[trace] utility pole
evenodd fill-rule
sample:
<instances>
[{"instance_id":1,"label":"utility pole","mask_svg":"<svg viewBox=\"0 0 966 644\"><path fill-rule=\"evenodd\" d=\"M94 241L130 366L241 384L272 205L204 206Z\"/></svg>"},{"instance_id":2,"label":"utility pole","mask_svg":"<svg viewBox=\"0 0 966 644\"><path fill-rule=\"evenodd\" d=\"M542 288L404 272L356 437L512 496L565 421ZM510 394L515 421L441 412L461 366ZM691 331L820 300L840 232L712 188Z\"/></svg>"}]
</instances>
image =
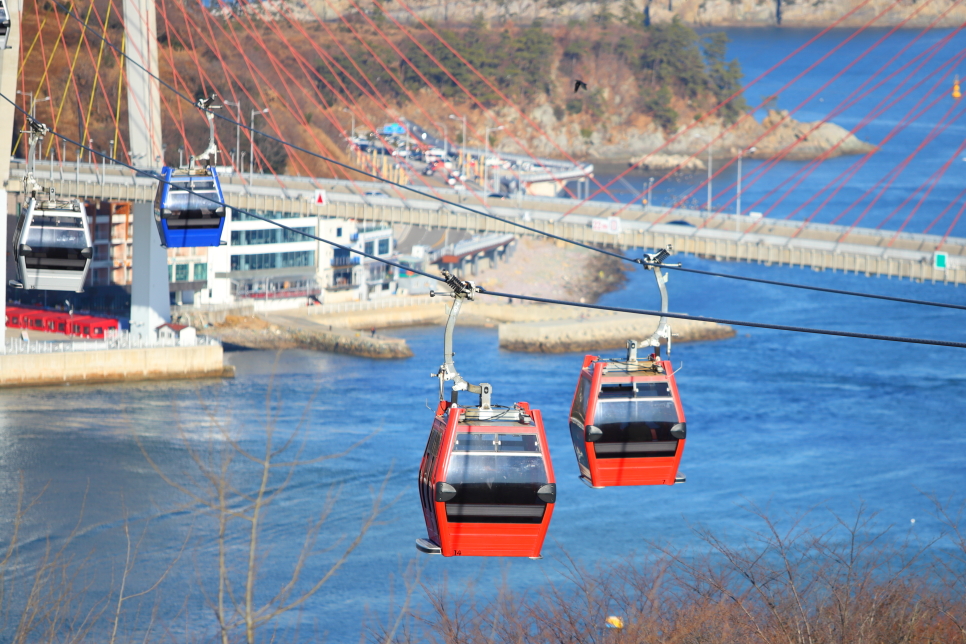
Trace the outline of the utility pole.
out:
<instances>
[{"instance_id":1,"label":"utility pole","mask_svg":"<svg viewBox=\"0 0 966 644\"><path fill-rule=\"evenodd\" d=\"M452 114L448 118L455 120L462 120L462 136L461 147L462 145L460 164L460 174L461 176L465 174L466 144L466 116L458 117Z\"/></svg>"},{"instance_id":2,"label":"utility pole","mask_svg":"<svg viewBox=\"0 0 966 644\"><path fill-rule=\"evenodd\" d=\"M742 160L744 151L739 151L737 170L737 183L736 206L736 215L741 216L741 198L742 186L741 182L742 178ZM746 151L749 153L753 153L756 151L756 147L751 147ZM739 224L736 218L736 230L737 232Z\"/></svg>"},{"instance_id":3,"label":"utility pole","mask_svg":"<svg viewBox=\"0 0 966 644\"><path fill-rule=\"evenodd\" d=\"M489 138L490 132L502 130L506 126L499 126L492 128L485 128L485 152L483 162L483 187L484 199L485 201L489 193L488 180L488 169L489 153L488 155L489 147Z\"/></svg>"},{"instance_id":4,"label":"utility pole","mask_svg":"<svg viewBox=\"0 0 966 644\"><path fill-rule=\"evenodd\" d=\"M249 184L251 184L253 179L254 155L253 149L254 145L254 125L255 123L254 118L259 114L264 114L269 112L269 107L262 110L251 110L250 121L250 140L249 163Z\"/></svg>"},{"instance_id":5,"label":"utility pole","mask_svg":"<svg viewBox=\"0 0 966 644\"><path fill-rule=\"evenodd\" d=\"M646 210L652 210L652 188L654 181L654 177L649 177L648 183L647 194L647 206Z\"/></svg>"},{"instance_id":6,"label":"utility pole","mask_svg":"<svg viewBox=\"0 0 966 644\"><path fill-rule=\"evenodd\" d=\"M711 215L712 203L712 143L709 143L708 150L708 161L707 168L708 172L707 187L707 213L709 217Z\"/></svg>"},{"instance_id":7,"label":"utility pole","mask_svg":"<svg viewBox=\"0 0 966 644\"><path fill-rule=\"evenodd\" d=\"M237 172L241 172L241 167L238 162L240 154L240 127L243 119L242 115L240 102L235 102L224 99L223 103L237 108L236 133L236 140L235 153L232 162Z\"/></svg>"}]
</instances>

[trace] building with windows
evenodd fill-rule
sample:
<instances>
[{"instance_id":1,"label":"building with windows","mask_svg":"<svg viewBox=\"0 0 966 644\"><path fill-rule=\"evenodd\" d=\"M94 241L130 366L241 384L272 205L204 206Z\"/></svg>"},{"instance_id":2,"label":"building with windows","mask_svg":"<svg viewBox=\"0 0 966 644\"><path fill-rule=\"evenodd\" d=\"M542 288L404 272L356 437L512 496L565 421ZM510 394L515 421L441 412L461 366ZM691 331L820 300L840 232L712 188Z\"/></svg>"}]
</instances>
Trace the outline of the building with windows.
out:
<instances>
[{"instance_id":1,"label":"building with windows","mask_svg":"<svg viewBox=\"0 0 966 644\"><path fill-rule=\"evenodd\" d=\"M229 210L221 247L168 248L168 280L173 304L226 304L249 300L282 300L286 298L312 298L328 302L352 301L396 294L399 276L392 267L307 237L303 233L329 239L377 257L392 258L396 252L392 228L384 225L361 227L353 220L301 217L289 212L257 211L258 215L279 221L291 230L279 228L271 223ZM95 253L89 278L89 286L119 285L129 290L132 278L133 221L131 204L127 202L102 202L96 206L88 205Z\"/></svg>"},{"instance_id":2,"label":"building with windows","mask_svg":"<svg viewBox=\"0 0 966 644\"><path fill-rule=\"evenodd\" d=\"M390 258L394 251L391 227L385 226L360 229L354 220L301 217L288 212L258 211L258 215L283 222L290 230L282 229L267 222L244 214L229 212L225 235L226 245L208 249L207 289L198 293L198 303L226 303L248 300L279 300L287 298L311 298L328 302L350 301L395 293L395 275L382 264L307 237L303 233L314 235L378 256Z\"/></svg>"}]
</instances>

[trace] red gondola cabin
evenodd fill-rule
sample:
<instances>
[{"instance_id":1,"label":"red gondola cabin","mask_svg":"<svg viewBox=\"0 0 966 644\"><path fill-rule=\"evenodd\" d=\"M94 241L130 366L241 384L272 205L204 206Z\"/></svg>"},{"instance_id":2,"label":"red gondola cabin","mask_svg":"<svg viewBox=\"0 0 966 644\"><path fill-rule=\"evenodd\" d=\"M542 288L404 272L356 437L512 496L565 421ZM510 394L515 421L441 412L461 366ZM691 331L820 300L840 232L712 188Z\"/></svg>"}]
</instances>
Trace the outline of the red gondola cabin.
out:
<instances>
[{"instance_id":1,"label":"red gondola cabin","mask_svg":"<svg viewBox=\"0 0 966 644\"><path fill-rule=\"evenodd\" d=\"M419 492L429 539L417 539L417 546L421 551L449 556L513 556L538 558L550 521L556 497L556 487L541 414L526 403L517 403L512 409L465 409L443 400L439 404L419 472Z\"/></svg>"},{"instance_id":2,"label":"red gondola cabin","mask_svg":"<svg viewBox=\"0 0 966 644\"><path fill-rule=\"evenodd\" d=\"M653 356L648 360L622 362L603 360L595 356L586 356L573 400L569 425L582 479L593 487L641 485L669 485L684 481L678 470L686 438L686 421L670 363Z\"/></svg>"}]
</instances>

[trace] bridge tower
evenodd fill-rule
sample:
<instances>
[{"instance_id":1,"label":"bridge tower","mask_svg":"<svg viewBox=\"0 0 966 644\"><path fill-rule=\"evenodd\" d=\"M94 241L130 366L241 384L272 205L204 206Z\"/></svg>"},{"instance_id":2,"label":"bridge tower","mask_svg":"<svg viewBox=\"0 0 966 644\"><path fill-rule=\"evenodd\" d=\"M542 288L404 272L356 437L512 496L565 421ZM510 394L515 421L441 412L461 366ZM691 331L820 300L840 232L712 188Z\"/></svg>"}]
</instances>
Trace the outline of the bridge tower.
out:
<instances>
[{"instance_id":1,"label":"bridge tower","mask_svg":"<svg viewBox=\"0 0 966 644\"><path fill-rule=\"evenodd\" d=\"M158 80L158 56L155 0L123 0L123 15L125 26L125 71L127 79L128 121L132 162L138 168L159 170L163 164L163 150L161 128L160 88ZM153 203L135 202L132 211L134 225L133 236L132 292L130 317L132 334L148 339L153 337L155 328L170 320L167 257L153 220Z\"/></svg>"},{"instance_id":2,"label":"bridge tower","mask_svg":"<svg viewBox=\"0 0 966 644\"><path fill-rule=\"evenodd\" d=\"M16 99L16 93L20 44L21 6L19 0L7 4L7 11L11 22L8 36L6 49L0 51L0 94L12 100ZM0 154L0 239L4 240L4 256L0 263L0 284L5 291L8 279L6 255L9 250L9 234L7 220L10 213L8 193L6 188L10 173L10 151ZM14 106L6 101L0 100L0 141L13 141ZM0 297L0 319L5 319L6 311L6 297ZM5 353L5 341L0 343L0 354Z\"/></svg>"}]
</instances>

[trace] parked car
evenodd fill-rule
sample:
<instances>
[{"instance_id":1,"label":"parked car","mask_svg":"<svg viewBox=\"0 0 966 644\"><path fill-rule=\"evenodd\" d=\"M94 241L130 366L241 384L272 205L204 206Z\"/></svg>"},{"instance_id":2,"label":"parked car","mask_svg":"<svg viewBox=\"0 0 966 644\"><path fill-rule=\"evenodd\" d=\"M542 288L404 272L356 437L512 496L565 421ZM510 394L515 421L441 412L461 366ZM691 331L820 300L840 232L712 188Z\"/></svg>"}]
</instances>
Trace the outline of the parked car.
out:
<instances>
[{"instance_id":1,"label":"parked car","mask_svg":"<svg viewBox=\"0 0 966 644\"><path fill-rule=\"evenodd\" d=\"M365 194L366 197L370 197L389 198L386 194L381 191L375 190L371 191L366 191Z\"/></svg>"}]
</instances>

